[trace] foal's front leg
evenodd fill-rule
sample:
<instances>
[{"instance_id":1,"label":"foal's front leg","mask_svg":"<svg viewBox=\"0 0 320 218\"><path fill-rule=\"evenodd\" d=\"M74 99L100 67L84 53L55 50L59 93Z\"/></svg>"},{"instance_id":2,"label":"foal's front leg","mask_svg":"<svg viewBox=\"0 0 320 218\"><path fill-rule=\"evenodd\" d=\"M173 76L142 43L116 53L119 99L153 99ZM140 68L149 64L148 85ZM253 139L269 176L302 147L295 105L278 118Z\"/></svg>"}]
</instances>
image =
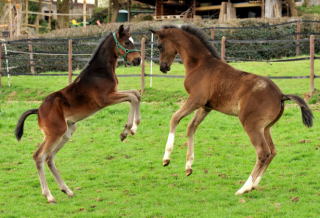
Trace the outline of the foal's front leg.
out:
<instances>
[{"instance_id":1,"label":"foal's front leg","mask_svg":"<svg viewBox=\"0 0 320 218\"><path fill-rule=\"evenodd\" d=\"M140 122L141 117L140 112L140 104L138 104L134 113L133 123L132 127L130 131L131 135L134 135L136 133L138 126ZM134 90L128 90L124 91L119 91L122 93L129 93L134 94L138 99L140 103L141 100L141 96L139 92L140 91Z\"/></svg>"},{"instance_id":2,"label":"foal's front leg","mask_svg":"<svg viewBox=\"0 0 320 218\"><path fill-rule=\"evenodd\" d=\"M170 156L172 152L174 145L175 132L176 128L179 123L181 119L188 115L198 108L200 107L198 103L196 103L193 99L189 97L189 98L179 110L174 113L171 119L170 124L170 130L167 141L165 149L165 153L163 157L163 166L165 166L169 165L170 161Z\"/></svg>"},{"instance_id":3,"label":"foal's front leg","mask_svg":"<svg viewBox=\"0 0 320 218\"><path fill-rule=\"evenodd\" d=\"M128 120L126 124L124 129L120 135L121 142L122 141L123 141L131 131L134 121L136 125L138 125L140 121L140 112L139 110L140 100L135 93L134 95L131 91L121 91L112 93L108 96L108 102L109 100L110 104L114 104L121 103L127 101L131 104L130 110L128 116ZM136 115L138 119L136 121L135 119L135 115Z\"/></svg>"}]
</instances>

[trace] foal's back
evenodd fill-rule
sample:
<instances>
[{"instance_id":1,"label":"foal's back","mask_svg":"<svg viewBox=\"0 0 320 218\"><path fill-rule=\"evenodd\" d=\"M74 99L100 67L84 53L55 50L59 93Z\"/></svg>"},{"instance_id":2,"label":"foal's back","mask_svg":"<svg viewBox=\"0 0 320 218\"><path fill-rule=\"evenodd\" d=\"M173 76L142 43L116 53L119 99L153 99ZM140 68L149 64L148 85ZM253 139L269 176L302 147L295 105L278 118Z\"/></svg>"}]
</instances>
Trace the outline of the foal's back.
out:
<instances>
[{"instance_id":1,"label":"foal's back","mask_svg":"<svg viewBox=\"0 0 320 218\"><path fill-rule=\"evenodd\" d=\"M199 76L204 77L199 81L206 81L206 85L201 84L200 90L206 90L208 98L208 106L218 111L228 114L238 116L241 110L249 105L257 107L259 104L261 108L262 102L264 106L273 104L280 105L283 94L274 82L268 78L236 69L224 62L214 58L210 58L202 68L202 73L199 72ZM194 78L192 78L193 82Z\"/></svg>"}]
</instances>

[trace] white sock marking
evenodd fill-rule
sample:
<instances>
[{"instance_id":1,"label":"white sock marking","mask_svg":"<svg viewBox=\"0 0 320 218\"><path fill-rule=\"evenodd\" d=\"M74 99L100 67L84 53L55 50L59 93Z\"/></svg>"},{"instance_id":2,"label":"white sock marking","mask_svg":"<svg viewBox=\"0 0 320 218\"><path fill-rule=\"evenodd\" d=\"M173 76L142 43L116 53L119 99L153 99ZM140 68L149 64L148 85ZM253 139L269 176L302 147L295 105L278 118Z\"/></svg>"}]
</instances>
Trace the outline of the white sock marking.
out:
<instances>
[{"instance_id":1,"label":"white sock marking","mask_svg":"<svg viewBox=\"0 0 320 218\"><path fill-rule=\"evenodd\" d=\"M246 182L245 183L236 193L236 195L240 195L246 192L251 190L253 186L253 179L251 175L250 175Z\"/></svg>"},{"instance_id":2,"label":"white sock marking","mask_svg":"<svg viewBox=\"0 0 320 218\"><path fill-rule=\"evenodd\" d=\"M188 169L192 169L192 166L194 158L194 154L192 154L191 157L188 158L186 162L186 166L185 169L187 170Z\"/></svg>"},{"instance_id":3,"label":"white sock marking","mask_svg":"<svg viewBox=\"0 0 320 218\"><path fill-rule=\"evenodd\" d=\"M131 131L134 135L137 131L137 127L138 128L136 123L135 120L134 120L131 130Z\"/></svg>"},{"instance_id":4,"label":"white sock marking","mask_svg":"<svg viewBox=\"0 0 320 218\"><path fill-rule=\"evenodd\" d=\"M257 187L262 177L260 176L259 175L253 185L254 188Z\"/></svg>"},{"instance_id":5,"label":"white sock marking","mask_svg":"<svg viewBox=\"0 0 320 218\"><path fill-rule=\"evenodd\" d=\"M173 133L169 133L166 145L165 152L163 159L165 160L169 160L170 159L170 155L172 151L174 142L175 134Z\"/></svg>"}]
</instances>

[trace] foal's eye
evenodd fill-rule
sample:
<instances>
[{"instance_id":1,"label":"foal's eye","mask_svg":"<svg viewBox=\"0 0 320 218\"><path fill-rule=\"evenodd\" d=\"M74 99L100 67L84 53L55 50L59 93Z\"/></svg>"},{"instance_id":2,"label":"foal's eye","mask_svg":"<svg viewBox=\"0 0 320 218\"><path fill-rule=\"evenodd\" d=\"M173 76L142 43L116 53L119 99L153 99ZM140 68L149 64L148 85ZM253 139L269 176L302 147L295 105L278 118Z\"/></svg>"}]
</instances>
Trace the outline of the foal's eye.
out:
<instances>
[{"instance_id":1,"label":"foal's eye","mask_svg":"<svg viewBox=\"0 0 320 218\"><path fill-rule=\"evenodd\" d=\"M159 45L157 46L160 51L163 47L162 46L162 45Z\"/></svg>"}]
</instances>

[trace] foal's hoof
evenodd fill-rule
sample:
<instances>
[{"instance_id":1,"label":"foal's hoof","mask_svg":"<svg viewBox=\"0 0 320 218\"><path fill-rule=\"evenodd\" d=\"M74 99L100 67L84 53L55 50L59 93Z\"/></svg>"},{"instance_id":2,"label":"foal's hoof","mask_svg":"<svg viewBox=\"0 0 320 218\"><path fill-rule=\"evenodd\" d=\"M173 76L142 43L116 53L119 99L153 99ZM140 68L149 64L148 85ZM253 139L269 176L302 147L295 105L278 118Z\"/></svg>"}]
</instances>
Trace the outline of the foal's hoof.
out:
<instances>
[{"instance_id":1,"label":"foal's hoof","mask_svg":"<svg viewBox=\"0 0 320 218\"><path fill-rule=\"evenodd\" d=\"M186 172L186 176L190 176L192 173L192 169L187 169Z\"/></svg>"},{"instance_id":2,"label":"foal's hoof","mask_svg":"<svg viewBox=\"0 0 320 218\"><path fill-rule=\"evenodd\" d=\"M135 135L136 133L136 129L131 129L130 132L131 135Z\"/></svg>"},{"instance_id":3,"label":"foal's hoof","mask_svg":"<svg viewBox=\"0 0 320 218\"><path fill-rule=\"evenodd\" d=\"M241 195L249 192L253 190L253 188L249 189L244 189L242 188L238 190L235 194L236 195Z\"/></svg>"},{"instance_id":4,"label":"foal's hoof","mask_svg":"<svg viewBox=\"0 0 320 218\"><path fill-rule=\"evenodd\" d=\"M68 195L68 197L73 197L74 195L74 193L70 190L61 190L62 192Z\"/></svg>"},{"instance_id":5,"label":"foal's hoof","mask_svg":"<svg viewBox=\"0 0 320 218\"><path fill-rule=\"evenodd\" d=\"M52 197L53 198L49 198L47 199L48 203L52 204L57 203L55 199Z\"/></svg>"},{"instance_id":6,"label":"foal's hoof","mask_svg":"<svg viewBox=\"0 0 320 218\"><path fill-rule=\"evenodd\" d=\"M126 139L127 135L128 134L122 133L120 135L120 140L123 141Z\"/></svg>"},{"instance_id":7,"label":"foal's hoof","mask_svg":"<svg viewBox=\"0 0 320 218\"><path fill-rule=\"evenodd\" d=\"M163 165L164 167L169 165L170 164L170 160L168 159L164 160L163 161Z\"/></svg>"}]
</instances>

